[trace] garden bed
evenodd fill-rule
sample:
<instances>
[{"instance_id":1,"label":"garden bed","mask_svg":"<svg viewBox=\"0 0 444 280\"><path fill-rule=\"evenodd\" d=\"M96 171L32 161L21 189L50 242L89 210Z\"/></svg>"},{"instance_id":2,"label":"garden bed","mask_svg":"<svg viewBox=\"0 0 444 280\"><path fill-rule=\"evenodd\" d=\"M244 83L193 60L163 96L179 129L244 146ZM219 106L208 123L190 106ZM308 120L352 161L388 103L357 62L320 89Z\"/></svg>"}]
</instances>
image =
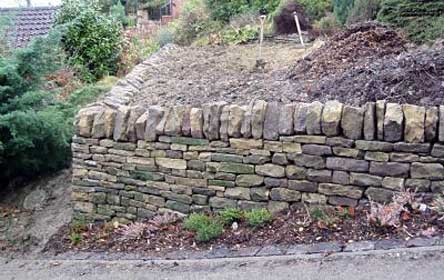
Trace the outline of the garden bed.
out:
<instances>
[{"instance_id":1,"label":"garden bed","mask_svg":"<svg viewBox=\"0 0 444 280\"><path fill-rule=\"evenodd\" d=\"M174 256L180 252L198 252L210 250L214 248L225 248L236 251L260 247L277 246L312 245L330 243L343 248L347 245L364 241L386 242L391 241L404 242L421 238L426 240L444 236L444 222L437 213L429 209L425 211L413 210L403 212L400 216L400 224L396 227L385 227L369 222L368 217L370 209L368 205L361 205L355 208L305 208L295 209L275 215L272 222L257 226L251 226L250 222L244 218L234 224L225 224L224 230L220 236L207 242L200 242L196 240L196 233L188 229L189 225L181 220L175 221L170 218L156 218L139 223L133 224L128 227L114 223L67 226L62 229L51 239L46 248L48 252L57 254L70 251L79 252L98 252L117 253L121 252L156 257Z\"/></svg>"}]
</instances>

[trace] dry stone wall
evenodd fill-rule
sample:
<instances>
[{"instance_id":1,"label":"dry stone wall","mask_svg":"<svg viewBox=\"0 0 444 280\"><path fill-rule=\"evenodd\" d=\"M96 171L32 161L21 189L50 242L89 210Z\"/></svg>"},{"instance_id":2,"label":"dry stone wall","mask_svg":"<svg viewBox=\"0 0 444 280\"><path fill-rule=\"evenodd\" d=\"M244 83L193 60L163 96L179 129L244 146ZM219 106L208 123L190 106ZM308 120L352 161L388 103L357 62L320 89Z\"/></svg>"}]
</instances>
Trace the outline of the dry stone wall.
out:
<instances>
[{"instance_id":1,"label":"dry stone wall","mask_svg":"<svg viewBox=\"0 0 444 280\"><path fill-rule=\"evenodd\" d=\"M154 106L144 107L130 103L143 87L147 71L154 71L175 47L167 46L138 66L112 89L102 100L80 111L75 122L76 133L72 145L73 157L72 200L75 213L97 220L117 219L125 221L147 218L161 212L172 211L187 214L193 211L213 211L228 207L252 208L267 207L273 212L306 204L323 204L353 206L369 198L382 202L389 201L395 192L405 189L413 189L425 194L444 191L444 106L426 107L388 103L384 101L371 102L362 107L352 107L335 101L306 103L283 104L254 100L247 105L227 104L223 102L208 104L199 108L178 105L174 107Z\"/></svg>"},{"instance_id":2,"label":"dry stone wall","mask_svg":"<svg viewBox=\"0 0 444 280\"><path fill-rule=\"evenodd\" d=\"M149 217L158 212L174 211L186 214L195 211L212 211L227 207L253 208L266 207L273 211L299 206L303 203L355 206L361 201L369 198L383 202L390 200L394 193L405 188L427 193L444 191L444 144L444 106L427 108L410 105L387 104L383 101L366 104L363 108L344 105L336 101L292 104L267 103L259 100L245 106L220 103L209 104L200 108L185 106L166 107L152 106L148 108L121 106L115 108L98 104L80 111L76 123L76 135L73 139L73 182L72 200L76 212L100 220L118 219L131 220Z\"/></svg>"}]
</instances>

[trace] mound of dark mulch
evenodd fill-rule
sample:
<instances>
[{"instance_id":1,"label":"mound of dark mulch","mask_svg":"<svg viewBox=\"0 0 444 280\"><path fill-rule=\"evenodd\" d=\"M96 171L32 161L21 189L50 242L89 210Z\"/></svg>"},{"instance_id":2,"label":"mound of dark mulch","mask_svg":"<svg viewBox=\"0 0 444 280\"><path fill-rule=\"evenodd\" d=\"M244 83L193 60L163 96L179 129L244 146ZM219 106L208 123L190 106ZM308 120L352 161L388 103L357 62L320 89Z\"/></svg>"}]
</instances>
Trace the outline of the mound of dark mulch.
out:
<instances>
[{"instance_id":1,"label":"mound of dark mulch","mask_svg":"<svg viewBox=\"0 0 444 280\"><path fill-rule=\"evenodd\" d=\"M300 91L307 93L309 101L318 100L323 101L336 99L344 103L355 105L361 105L369 101L385 99L392 102L425 105L441 105L444 101L444 48L438 44L431 48L425 47L406 51L406 41L397 32L379 23L370 22L353 26L329 39L323 46L296 63L290 70L288 76L289 80L294 81Z\"/></svg>"},{"instance_id":2,"label":"mound of dark mulch","mask_svg":"<svg viewBox=\"0 0 444 280\"><path fill-rule=\"evenodd\" d=\"M376 59L384 57L388 55L399 54L405 50L406 41L395 31L380 23L374 22L368 22L351 26L330 38L324 45L307 56L303 59L298 61L290 71L289 77L293 79L317 79L346 70L369 59Z\"/></svg>"}]
</instances>

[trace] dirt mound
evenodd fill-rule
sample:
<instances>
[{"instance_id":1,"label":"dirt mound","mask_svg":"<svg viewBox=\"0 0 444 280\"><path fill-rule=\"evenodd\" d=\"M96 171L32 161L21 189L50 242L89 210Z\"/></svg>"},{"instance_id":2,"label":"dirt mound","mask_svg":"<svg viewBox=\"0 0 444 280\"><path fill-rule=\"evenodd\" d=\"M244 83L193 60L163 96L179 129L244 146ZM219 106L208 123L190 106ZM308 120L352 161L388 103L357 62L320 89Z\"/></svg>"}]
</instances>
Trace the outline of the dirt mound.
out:
<instances>
[{"instance_id":1,"label":"dirt mound","mask_svg":"<svg viewBox=\"0 0 444 280\"><path fill-rule=\"evenodd\" d=\"M304 31L311 29L311 26L305 14L303 6L295 2L288 2L281 10L273 19L275 27L275 32L278 34L292 34L297 32L294 16L294 12L297 13L301 29Z\"/></svg>"},{"instance_id":2,"label":"dirt mound","mask_svg":"<svg viewBox=\"0 0 444 280\"><path fill-rule=\"evenodd\" d=\"M398 54L404 51L406 42L397 32L380 23L374 22L368 22L352 26L330 38L323 46L305 57L303 60L299 60L290 71L289 76L292 79L318 79L322 77L348 69L369 59L375 59L394 54Z\"/></svg>"}]
</instances>

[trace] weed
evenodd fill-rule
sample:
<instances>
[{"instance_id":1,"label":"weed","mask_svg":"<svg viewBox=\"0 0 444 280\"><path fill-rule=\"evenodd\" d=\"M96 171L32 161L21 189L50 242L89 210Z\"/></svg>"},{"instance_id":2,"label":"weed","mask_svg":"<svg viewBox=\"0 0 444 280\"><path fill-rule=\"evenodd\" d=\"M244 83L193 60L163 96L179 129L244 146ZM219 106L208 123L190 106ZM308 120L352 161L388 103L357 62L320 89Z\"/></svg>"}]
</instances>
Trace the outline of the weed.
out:
<instances>
[{"instance_id":1,"label":"weed","mask_svg":"<svg viewBox=\"0 0 444 280\"><path fill-rule=\"evenodd\" d=\"M150 223L154 225L155 227L160 228L160 227L172 224L176 222L180 219L179 216L173 213L168 213L168 212L161 215L157 215L150 220Z\"/></svg>"},{"instance_id":2,"label":"weed","mask_svg":"<svg viewBox=\"0 0 444 280\"><path fill-rule=\"evenodd\" d=\"M271 213L267 210L267 209L264 208L260 209L254 209L249 211L245 213L245 217L247 222L249 226L254 227L260 227L271 222L273 218Z\"/></svg>"},{"instance_id":3,"label":"weed","mask_svg":"<svg viewBox=\"0 0 444 280\"><path fill-rule=\"evenodd\" d=\"M124 225L120 228L117 230L120 235L122 240L138 240L142 238L145 232L151 230L150 226L148 224L137 222L132 223L127 225Z\"/></svg>"},{"instance_id":4,"label":"weed","mask_svg":"<svg viewBox=\"0 0 444 280\"><path fill-rule=\"evenodd\" d=\"M70 225L70 233L75 233L79 234L84 232L88 230L87 221L88 220L84 217L86 216L79 216L75 218Z\"/></svg>"},{"instance_id":5,"label":"weed","mask_svg":"<svg viewBox=\"0 0 444 280\"><path fill-rule=\"evenodd\" d=\"M80 244L83 239L82 235L79 233L75 232L71 232L68 237L71 242L72 245L76 246Z\"/></svg>"},{"instance_id":6,"label":"weed","mask_svg":"<svg viewBox=\"0 0 444 280\"><path fill-rule=\"evenodd\" d=\"M219 215L219 217L224 225L230 225L235 222L238 222L244 218L244 211L234 208L226 208L218 213Z\"/></svg>"},{"instance_id":7,"label":"weed","mask_svg":"<svg viewBox=\"0 0 444 280\"><path fill-rule=\"evenodd\" d=\"M223 225L217 220L203 214L193 214L185 219L184 226L185 229L196 232L196 240L200 242L206 242L216 238L220 236L223 232Z\"/></svg>"}]
</instances>

